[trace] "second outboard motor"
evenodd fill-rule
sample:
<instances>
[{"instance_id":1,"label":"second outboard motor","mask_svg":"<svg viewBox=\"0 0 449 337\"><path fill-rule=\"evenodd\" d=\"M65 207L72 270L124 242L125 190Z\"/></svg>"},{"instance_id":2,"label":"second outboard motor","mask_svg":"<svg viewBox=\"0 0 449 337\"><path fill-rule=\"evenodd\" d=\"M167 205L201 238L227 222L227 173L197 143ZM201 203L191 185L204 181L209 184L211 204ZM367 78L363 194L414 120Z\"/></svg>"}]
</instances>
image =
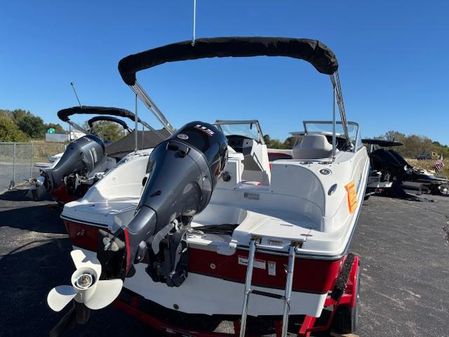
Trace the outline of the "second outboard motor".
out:
<instances>
[{"instance_id":1,"label":"second outboard motor","mask_svg":"<svg viewBox=\"0 0 449 337\"><path fill-rule=\"evenodd\" d=\"M186 234L193 216L203 210L208 204L217 181L223 170L227 160L227 141L223 133L211 124L200 122L192 122L179 129L172 137L158 145L150 154L147 170L145 186L135 216L124 230L124 235L126 251L125 274L129 271L132 265L148 259L147 273L157 282L163 282L170 286L180 286L187 276L187 249ZM101 241L106 242L104 250L108 250L108 245L113 239ZM102 254L101 249L98 253L100 260Z\"/></svg>"},{"instance_id":2,"label":"second outboard motor","mask_svg":"<svg viewBox=\"0 0 449 337\"><path fill-rule=\"evenodd\" d=\"M388 172L392 176L402 180L402 178L406 172L407 168L407 163L402 161L398 159L398 157L392 154L392 150L386 150L381 148L374 151L370 154L371 166L373 169L378 170L382 172Z\"/></svg>"},{"instance_id":3,"label":"second outboard motor","mask_svg":"<svg viewBox=\"0 0 449 337\"><path fill-rule=\"evenodd\" d=\"M66 149L63 155L56 165L52 168L43 170L42 174L45 178L44 185L48 192L52 193L67 182L67 177L72 174L76 174L85 175L90 172L100 163L105 160L105 147L101 139L93 135L86 135L69 144ZM67 184L75 186L68 186L69 193L74 193L76 189L76 184Z\"/></svg>"}]
</instances>

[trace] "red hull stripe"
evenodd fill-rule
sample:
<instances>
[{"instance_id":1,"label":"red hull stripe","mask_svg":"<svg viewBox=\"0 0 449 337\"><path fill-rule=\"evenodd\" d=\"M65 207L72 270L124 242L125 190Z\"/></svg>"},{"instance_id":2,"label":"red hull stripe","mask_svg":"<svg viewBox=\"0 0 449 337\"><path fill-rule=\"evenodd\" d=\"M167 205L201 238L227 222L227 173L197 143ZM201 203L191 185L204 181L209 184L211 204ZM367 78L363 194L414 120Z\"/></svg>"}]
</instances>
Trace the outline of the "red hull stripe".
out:
<instances>
[{"instance_id":1,"label":"red hull stripe","mask_svg":"<svg viewBox=\"0 0 449 337\"><path fill-rule=\"evenodd\" d=\"M246 271L247 251L238 248L236 253L230 256L220 255L214 252L195 248L189 248L189 272L222 279L235 282L244 283ZM309 259L300 257L295 261L295 266L293 290L310 293L323 294L332 290L342 264L343 259L329 260ZM253 285L272 288L285 289L287 256L257 252L255 266L253 273ZM65 220L65 224L73 245L93 251L97 250L98 227L92 226Z\"/></svg>"},{"instance_id":2,"label":"red hull stripe","mask_svg":"<svg viewBox=\"0 0 449 337\"><path fill-rule=\"evenodd\" d=\"M65 226L73 245L78 247L92 251L97 251L98 237L98 227L96 227L66 220L64 220Z\"/></svg>"},{"instance_id":3,"label":"red hull stripe","mask_svg":"<svg viewBox=\"0 0 449 337\"><path fill-rule=\"evenodd\" d=\"M238 249L235 254L230 256L220 255L214 252L189 248L189 271L209 276L236 282L244 283L246 272L246 263L248 255L248 251ZM295 264L293 291L297 291L324 294L331 290L337 277L341 264L341 260L324 260L297 258ZM286 280L286 273L285 271L288 260L287 256L264 253L257 252L255 267L253 273L253 285L273 288L284 289Z\"/></svg>"},{"instance_id":4,"label":"red hull stripe","mask_svg":"<svg viewBox=\"0 0 449 337\"><path fill-rule=\"evenodd\" d=\"M63 204L76 200L77 198L72 195L69 194L65 185L63 183L62 185L52 191L51 194L52 198L56 201Z\"/></svg>"},{"instance_id":5,"label":"red hull stripe","mask_svg":"<svg viewBox=\"0 0 449 337\"><path fill-rule=\"evenodd\" d=\"M131 267L131 253L130 246L129 233L127 229L125 228L124 232L125 238L126 256L126 273L127 275Z\"/></svg>"}]
</instances>

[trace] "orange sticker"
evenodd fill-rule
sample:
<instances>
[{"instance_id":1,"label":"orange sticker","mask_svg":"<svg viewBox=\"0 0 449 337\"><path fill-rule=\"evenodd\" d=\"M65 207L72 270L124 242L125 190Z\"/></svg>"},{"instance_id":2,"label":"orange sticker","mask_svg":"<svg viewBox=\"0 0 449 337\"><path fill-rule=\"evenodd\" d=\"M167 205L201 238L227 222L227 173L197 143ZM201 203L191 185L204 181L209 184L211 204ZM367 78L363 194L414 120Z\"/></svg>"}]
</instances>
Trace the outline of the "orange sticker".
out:
<instances>
[{"instance_id":1,"label":"orange sticker","mask_svg":"<svg viewBox=\"0 0 449 337\"><path fill-rule=\"evenodd\" d=\"M347 194L348 207L349 211L351 214L355 211L357 204L357 197L356 190L354 182L349 182L345 187Z\"/></svg>"}]
</instances>

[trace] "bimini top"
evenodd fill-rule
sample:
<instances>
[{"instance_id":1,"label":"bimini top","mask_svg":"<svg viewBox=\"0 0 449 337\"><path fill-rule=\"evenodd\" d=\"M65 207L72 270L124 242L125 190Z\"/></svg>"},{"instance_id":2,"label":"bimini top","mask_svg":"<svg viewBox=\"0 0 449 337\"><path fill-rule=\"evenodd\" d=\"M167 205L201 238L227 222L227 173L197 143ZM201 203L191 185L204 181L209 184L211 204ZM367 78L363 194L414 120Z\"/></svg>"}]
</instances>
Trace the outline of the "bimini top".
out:
<instances>
[{"instance_id":1,"label":"bimini top","mask_svg":"<svg viewBox=\"0 0 449 337\"><path fill-rule=\"evenodd\" d=\"M404 144L402 143L397 141L393 141L381 139L362 139L362 143L364 144L371 145L377 145L383 147L388 147L401 146Z\"/></svg>"},{"instance_id":2,"label":"bimini top","mask_svg":"<svg viewBox=\"0 0 449 337\"><path fill-rule=\"evenodd\" d=\"M190 40L172 44L152 49L139 53L127 56L120 61L118 67L122 78L127 85L134 85L136 82L136 72L169 62L206 58L219 57L240 57L263 56L282 56L305 60L310 63L321 73L331 75L337 71L338 67L338 63L335 54L325 45L317 40L293 38L265 37L222 37L218 38L210 38L196 39L194 46Z\"/></svg>"},{"instance_id":3,"label":"bimini top","mask_svg":"<svg viewBox=\"0 0 449 337\"><path fill-rule=\"evenodd\" d=\"M105 115L109 115L127 118L135 121L135 114L125 109L113 107L91 106L76 106L69 108L60 110L57 114L59 119L65 122L70 122L69 116L76 114L88 114ZM140 123L142 122L138 117L138 122Z\"/></svg>"}]
</instances>

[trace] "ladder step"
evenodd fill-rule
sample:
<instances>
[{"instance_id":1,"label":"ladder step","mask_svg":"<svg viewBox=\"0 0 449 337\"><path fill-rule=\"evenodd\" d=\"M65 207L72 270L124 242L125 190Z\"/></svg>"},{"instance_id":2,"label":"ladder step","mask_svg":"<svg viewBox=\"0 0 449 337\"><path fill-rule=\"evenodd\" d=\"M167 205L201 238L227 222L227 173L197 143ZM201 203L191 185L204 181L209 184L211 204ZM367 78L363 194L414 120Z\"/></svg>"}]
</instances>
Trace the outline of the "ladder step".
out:
<instances>
[{"instance_id":1,"label":"ladder step","mask_svg":"<svg viewBox=\"0 0 449 337\"><path fill-rule=\"evenodd\" d=\"M272 298L277 299L284 300L286 296L278 294L264 291L256 290L252 290L251 293L258 295Z\"/></svg>"},{"instance_id":2,"label":"ladder step","mask_svg":"<svg viewBox=\"0 0 449 337\"><path fill-rule=\"evenodd\" d=\"M283 300L284 303L283 308L282 330L281 337L287 337L288 333L288 326L290 307L290 302L292 291L293 280L296 248L298 247L298 243L292 242L289 248L288 264L287 268L286 283L284 291L284 295L258 290L251 289L256 248L256 238L252 238L249 247L248 258L244 290L244 297L243 302L239 337L245 337L248 309L249 298L250 294L254 294L271 298Z\"/></svg>"}]
</instances>

